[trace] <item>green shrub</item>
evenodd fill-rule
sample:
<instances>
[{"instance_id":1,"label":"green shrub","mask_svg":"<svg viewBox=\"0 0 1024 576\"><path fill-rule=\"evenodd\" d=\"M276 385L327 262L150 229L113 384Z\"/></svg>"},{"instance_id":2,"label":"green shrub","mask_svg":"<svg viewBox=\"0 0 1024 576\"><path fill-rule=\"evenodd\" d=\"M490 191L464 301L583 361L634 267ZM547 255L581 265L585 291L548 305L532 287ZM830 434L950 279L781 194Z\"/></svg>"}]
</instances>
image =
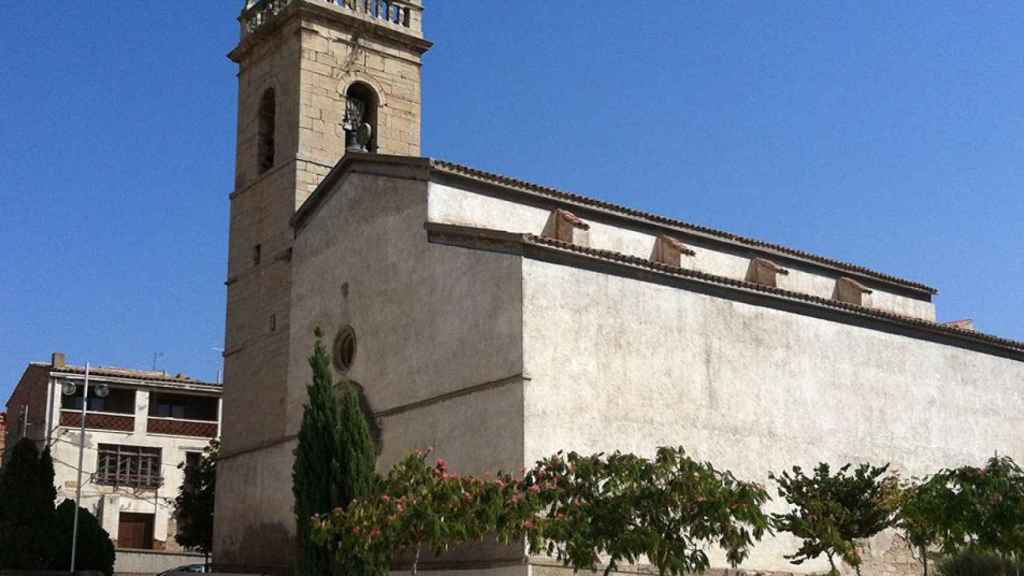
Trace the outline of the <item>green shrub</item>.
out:
<instances>
[{"instance_id":1,"label":"green shrub","mask_svg":"<svg viewBox=\"0 0 1024 576\"><path fill-rule=\"evenodd\" d=\"M113 573L115 550L109 535L102 527L96 517L85 508L79 508L79 527L76 560L76 571L97 571L109 576ZM69 569L73 535L75 504L72 499L65 499L56 509L56 523L53 535L55 546L55 569Z\"/></svg>"},{"instance_id":2,"label":"green shrub","mask_svg":"<svg viewBox=\"0 0 1024 576\"><path fill-rule=\"evenodd\" d=\"M34 442L28 439L22 439L12 448L5 466L0 474L0 569L19 570L41 570L53 568L53 548L52 528L54 521L53 503L56 498L53 463L48 449L40 456Z\"/></svg>"},{"instance_id":3,"label":"green shrub","mask_svg":"<svg viewBox=\"0 0 1024 576\"><path fill-rule=\"evenodd\" d=\"M1017 563L995 556L971 551L967 551L942 561L939 566L939 573L943 576L1016 576L1024 573L1024 563Z\"/></svg>"}]
</instances>

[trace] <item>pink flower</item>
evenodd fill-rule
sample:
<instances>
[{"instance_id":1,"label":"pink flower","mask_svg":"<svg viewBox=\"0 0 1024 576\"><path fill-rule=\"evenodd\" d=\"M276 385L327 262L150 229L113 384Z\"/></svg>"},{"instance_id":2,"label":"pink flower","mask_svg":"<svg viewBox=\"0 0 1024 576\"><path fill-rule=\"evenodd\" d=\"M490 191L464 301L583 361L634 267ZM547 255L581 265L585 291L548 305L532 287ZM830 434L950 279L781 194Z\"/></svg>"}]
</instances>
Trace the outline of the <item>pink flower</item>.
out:
<instances>
[{"instance_id":1,"label":"pink flower","mask_svg":"<svg viewBox=\"0 0 1024 576\"><path fill-rule=\"evenodd\" d=\"M539 485L535 484L531 486L530 486L528 490L531 493L536 494L540 493L541 489Z\"/></svg>"}]
</instances>

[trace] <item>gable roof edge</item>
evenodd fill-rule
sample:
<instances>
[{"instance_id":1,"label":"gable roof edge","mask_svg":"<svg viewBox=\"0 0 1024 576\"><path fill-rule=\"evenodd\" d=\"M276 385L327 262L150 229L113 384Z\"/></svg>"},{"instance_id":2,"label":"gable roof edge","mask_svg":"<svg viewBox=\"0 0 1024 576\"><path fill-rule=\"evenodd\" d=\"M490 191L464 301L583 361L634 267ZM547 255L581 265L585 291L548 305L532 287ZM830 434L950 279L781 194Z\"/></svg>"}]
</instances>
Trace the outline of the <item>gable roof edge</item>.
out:
<instances>
[{"instance_id":1,"label":"gable roof edge","mask_svg":"<svg viewBox=\"0 0 1024 576\"><path fill-rule=\"evenodd\" d=\"M431 170L447 175L497 186L521 193L539 195L545 198L605 213L617 217L641 222L646 225L675 231L714 242L727 244L762 253L798 261L894 286L930 297L939 293L936 288L917 282L872 270L862 266L767 242L749 238L717 229L698 225L656 214L630 208L613 203L509 177L504 176L441 160L431 160Z\"/></svg>"}]
</instances>

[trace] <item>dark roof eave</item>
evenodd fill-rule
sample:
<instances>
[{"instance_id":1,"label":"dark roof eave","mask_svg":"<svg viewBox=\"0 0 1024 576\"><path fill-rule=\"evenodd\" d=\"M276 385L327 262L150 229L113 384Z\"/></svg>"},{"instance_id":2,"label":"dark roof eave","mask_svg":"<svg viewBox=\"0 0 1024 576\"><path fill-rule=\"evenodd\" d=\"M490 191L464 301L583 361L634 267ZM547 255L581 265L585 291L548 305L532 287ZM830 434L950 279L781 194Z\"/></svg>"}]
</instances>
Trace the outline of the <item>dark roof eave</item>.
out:
<instances>
[{"instance_id":1,"label":"dark roof eave","mask_svg":"<svg viewBox=\"0 0 1024 576\"><path fill-rule=\"evenodd\" d=\"M357 152L346 152L339 162L335 165L300 206L289 221L296 235L302 229L309 218L319 207L328 196L337 183L347 174L356 170L358 164L401 166L423 170L422 179L426 179L429 171L431 162L429 158L405 156L376 154Z\"/></svg>"},{"instance_id":2,"label":"dark roof eave","mask_svg":"<svg viewBox=\"0 0 1024 576\"><path fill-rule=\"evenodd\" d=\"M198 391L221 394L223 386L219 384L175 377L168 375L164 376L141 371L136 371L124 369L112 369L101 367L90 367L90 378L107 382L112 382L135 385ZM52 377L73 377L77 379L84 378L85 367L68 365L60 367L53 367L47 364L42 364L43 367L48 368Z\"/></svg>"},{"instance_id":3,"label":"dark roof eave","mask_svg":"<svg viewBox=\"0 0 1024 576\"><path fill-rule=\"evenodd\" d=\"M422 157L395 156L353 152L347 152L322 181L291 218L291 226L298 232L340 179L360 163L382 165L401 165L422 169L427 173L437 173L474 182L484 183L521 194L528 194L603 212L616 217L637 221L649 226L666 227L681 233L706 239L710 241L729 244L770 255L780 256L871 281L890 285L931 299L939 290L927 285L876 271L854 264L816 255L808 252L737 235L720 230L626 207L605 201L479 170L459 164Z\"/></svg>"},{"instance_id":4,"label":"dark roof eave","mask_svg":"<svg viewBox=\"0 0 1024 576\"><path fill-rule=\"evenodd\" d=\"M842 272L897 286L905 290L910 290L930 297L939 293L936 288L920 283L875 271L858 265L816 255L808 252L749 238L712 228L696 225L683 221L556 189L509 177L503 176L447 161L431 160L432 169L444 174L472 181L481 182L521 192L536 194L561 201L567 201L591 209L601 210L617 216L641 221L649 225L673 228L687 234L698 236L717 242L724 242L770 254L775 254Z\"/></svg>"}]
</instances>

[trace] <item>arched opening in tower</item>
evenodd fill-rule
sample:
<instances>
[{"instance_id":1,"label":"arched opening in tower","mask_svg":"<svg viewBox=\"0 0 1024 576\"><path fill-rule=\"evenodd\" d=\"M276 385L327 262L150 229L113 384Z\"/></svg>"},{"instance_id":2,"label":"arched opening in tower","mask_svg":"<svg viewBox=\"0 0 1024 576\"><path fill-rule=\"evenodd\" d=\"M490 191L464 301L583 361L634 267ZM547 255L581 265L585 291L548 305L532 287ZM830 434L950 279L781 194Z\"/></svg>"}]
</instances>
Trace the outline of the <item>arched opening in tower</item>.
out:
<instances>
[{"instance_id":1,"label":"arched opening in tower","mask_svg":"<svg viewBox=\"0 0 1024 576\"><path fill-rule=\"evenodd\" d=\"M346 109L344 123L346 142L346 150L376 153L378 149L378 118L379 98L373 89L365 83L357 82L350 85L346 92Z\"/></svg>"}]
</instances>

